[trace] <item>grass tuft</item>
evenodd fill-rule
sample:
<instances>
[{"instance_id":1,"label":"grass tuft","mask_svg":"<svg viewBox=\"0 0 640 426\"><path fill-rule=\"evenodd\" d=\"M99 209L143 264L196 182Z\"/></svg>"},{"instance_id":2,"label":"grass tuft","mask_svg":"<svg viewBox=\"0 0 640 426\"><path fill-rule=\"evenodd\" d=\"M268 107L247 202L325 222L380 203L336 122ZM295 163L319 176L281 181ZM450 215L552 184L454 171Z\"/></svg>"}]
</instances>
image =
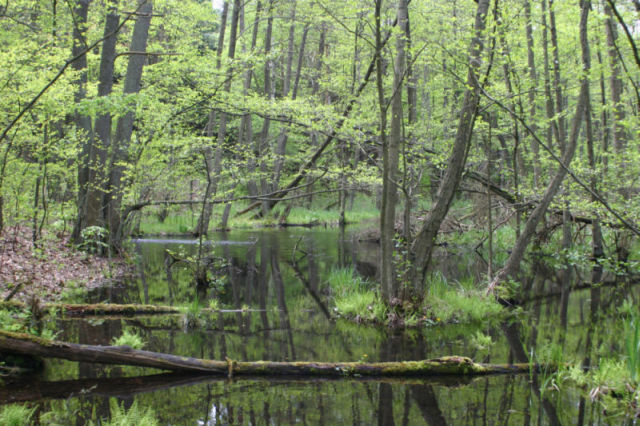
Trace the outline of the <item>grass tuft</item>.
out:
<instances>
[{"instance_id":1,"label":"grass tuft","mask_svg":"<svg viewBox=\"0 0 640 426\"><path fill-rule=\"evenodd\" d=\"M386 307L374 289L374 284L355 274L352 268L339 268L331 271L329 281L334 299L335 310L342 316L349 318L354 318L359 317L364 320L373 321L382 321L386 316Z\"/></svg>"},{"instance_id":2,"label":"grass tuft","mask_svg":"<svg viewBox=\"0 0 640 426\"><path fill-rule=\"evenodd\" d=\"M429 290L424 302L424 308L428 317L437 322L451 323L456 322L481 322L500 316L504 311L503 307L491 296L486 295L482 289L476 288L472 280L465 280L455 283L449 283L442 274L434 274L429 284Z\"/></svg>"}]
</instances>

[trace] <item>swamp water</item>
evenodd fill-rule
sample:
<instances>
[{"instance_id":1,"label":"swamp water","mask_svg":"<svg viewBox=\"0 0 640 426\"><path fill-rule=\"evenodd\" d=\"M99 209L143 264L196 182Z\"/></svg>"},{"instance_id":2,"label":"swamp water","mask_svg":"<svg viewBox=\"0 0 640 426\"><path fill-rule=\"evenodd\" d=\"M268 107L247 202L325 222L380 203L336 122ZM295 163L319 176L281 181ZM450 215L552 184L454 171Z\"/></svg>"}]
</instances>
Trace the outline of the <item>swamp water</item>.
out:
<instances>
[{"instance_id":1,"label":"swamp water","mask_svg":"<svg viewBox=\"0 0 640 426\"><path fill-rule=\"evenodd\" d=\"M375 244L359 243L355 235L334 230L287 229L255 232L241 231L213 235L205 250L210 258L211 277L217 277L210 287L196 292L192 269L174 258L197 255L197 240L143 239L131 241L137 275L124 284L94 292L85 302L138 303L192 307L186 315L167 315L111 319L104 318L57 320L60 341L107 345L126 331L140 334L146 350L211 359L302 361L396 361L425 359L450 355L468 356L477 361L494 363L551 361L564 352L568 359L580 361L594 354L620 353L623 344L614 332L617 308L636 288L624 291L611 287L566 293L564 297L542 297L525 304L511 320L487 325L462 324L427 326L401 331L331 320L329 273L337 268L351 268L375 281L379 263ZM472 378L384 379L314 379L302 378L252 379L160 374L155 370L49 360L43 376L0 386L0 404L25 404L36 409L34 417L46 424L84 424L110 416L114 399L125 408L135 405L142 411L150 407L161 425L269 425L294 424L357 425L610 424L612 419L603 417L601 406L581 397L587 392L562 385L557 391L550 375L501 375ZM479 278L487 268L478 255L464 255L451 246L434 259L435 266L450 282L470 276ZM549 292L560 287L555 280L539 276L528 283ZM213 313L198 309L194 302L197 296L205 307L214 299L228 312Z\"/></svg>"}]
</instances>

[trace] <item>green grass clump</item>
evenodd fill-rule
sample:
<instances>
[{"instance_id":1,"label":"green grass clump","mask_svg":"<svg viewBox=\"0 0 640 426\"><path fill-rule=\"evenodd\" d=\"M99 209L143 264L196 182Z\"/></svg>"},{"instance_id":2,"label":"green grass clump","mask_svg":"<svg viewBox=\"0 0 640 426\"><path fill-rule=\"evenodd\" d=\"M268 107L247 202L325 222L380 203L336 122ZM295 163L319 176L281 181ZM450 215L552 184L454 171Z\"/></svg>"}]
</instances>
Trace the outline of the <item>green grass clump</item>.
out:
<instances>
[{"instance_id":1,"label":"green grass clump","mask_svg":"<svg viewBox=\"0 0 640 426\"><path fill-rule=\"evenodd\" d=\"M358 316L364 320L375 321L382 321L386 315L386 306L381 300L374 288L374 284L355 274L352 268L339 268L331 271L328 281L331 287L335 309L340 315L349 318L354 318Z\"/></svg>"},{"instance_id":2,"label":"green grass clump","mask_svg":"<svg viewBox=\"0 0 640 426\"><path fill-rule=\"evenodd\" d=\"M18 426L27 425L31 424L30 420L34 413L36 408L29 408L23 405L14 405L6 405L0 412L0 425L13 426Z\"/></svg>"},{"instance_id":3,"label":"green grass clump","mask_svg":"<svg viewBox=\"0 0 640 426\"><path fill-rule=\"evenodd\" d=\"M465 323L472 322L482 322L490 318L495 318L501 315L504 311L503 307L492 296L486 295L484 291L475 287L473 281L470 279L451 284L440 274L434 274L429 286L429 290L424 302L424 306L428 317L437 322L461 322Z\"/></svg>"}]
</instances>

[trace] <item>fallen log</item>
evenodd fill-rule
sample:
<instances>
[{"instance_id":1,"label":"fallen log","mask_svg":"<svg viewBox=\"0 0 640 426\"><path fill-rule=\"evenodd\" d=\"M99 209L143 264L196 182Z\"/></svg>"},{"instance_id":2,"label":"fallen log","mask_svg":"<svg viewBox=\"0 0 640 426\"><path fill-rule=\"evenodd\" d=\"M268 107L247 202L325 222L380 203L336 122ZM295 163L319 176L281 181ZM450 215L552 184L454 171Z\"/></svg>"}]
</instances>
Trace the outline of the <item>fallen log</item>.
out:
<instances>
[{"instance_id":1,"label":"fallen log","mask_svg":"<svg viewBox=\"0 0 640 426\"><path fill-rule=\"evenodd\" d=\"M111 304L107 303L87 304L48 303L35 307L39 313L65 316L70 317L99 316L125 316L150 315L177 314L185 313L189 308L185 307L162 306L137 304ZM0 309L32 310L34 307L25 303L14 301L0 302ZM261 309L219 309L201 308L200 312L216 313L261 312Z\"/></svg>"},{"instance_id":2,"label":"fallen log","mask_svg":"<svg viewBox=\"0 0 640 426\"><path fill-rule=\"evenodd\" d=\"M49 303L36 307L41 313L54 313L66 316L112 315L121 315L126 316L180 313L184 312L184 308L165 306L130 304L110 304L106 303L92 304L77 304L55 303ZM31 310L32 306L20 302L12 301L7 302L0 302L0 309L10 309Z\"/></svg>"},{"instance_id":3,"label":"fallen log","mask_svg":"<svg viewBox=\"0 0 640 426\"><path fill-rule=\"evenodd\" d=\"M396 377L411 376L451 375L478 375L516 373L529 373L533 365L527 363L519 364L486 364L476 363L466 357L452 356L420 361L386 362L367 363L361 362L283 362L265 361L243 362L229 359L222 361L193 358L133 349L127 346L101 346L77 344L45 339L26 334L0 331L0 352L5 352L49 358L58 358L81 362L128 365L174 371L225 375L231 378L235 375L270 376L295 375L300 376L341 377L348 376Z\"/></svg>"}]
</instances>

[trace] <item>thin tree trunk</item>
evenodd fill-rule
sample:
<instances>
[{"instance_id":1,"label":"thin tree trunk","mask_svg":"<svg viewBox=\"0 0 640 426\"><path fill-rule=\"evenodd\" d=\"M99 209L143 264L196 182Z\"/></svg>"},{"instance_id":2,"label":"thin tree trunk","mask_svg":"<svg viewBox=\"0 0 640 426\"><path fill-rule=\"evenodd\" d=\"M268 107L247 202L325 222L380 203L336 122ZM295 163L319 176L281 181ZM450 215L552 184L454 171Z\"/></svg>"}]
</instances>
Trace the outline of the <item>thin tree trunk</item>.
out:
<instances>
[{"instance_id":1,"label":"thin tree trunk","mask_svg":"<svg viewBox=\"0 0 640 426\"><path fill-rule=\"evenodd\" d=\"M201 211L195 228L193 232L194 236L198 237L202 235L207 235L211 216L213 210L213 206L209 201L212 197L217 185L212 181L207 180L207 183L203 200L204 202L204 207ZM217 43L216 54L216 70L219 70L221 66L221 58L224 45L229 6L229 1L224 0L220 20L221 20ZM204 160L207 171L214 171L214 151L211 145L207 144L203 149ZM205 130L205 136L213 140L216 117L215 111L211 110L209 113L208 120ZM218 179L214 173L207 173L207 179Z\"/></svg>"},{"instance_id":2,"label":"thin tree trunk","mask_svg":"<svg viewBox=\"0 0 640 426\"><path fill-rule=\"evenodd\" d=\"M542 9L543 29L542 36L543 40L544 74L544 85L546 104L546 112L549 123L547 127L547 142L551 144L553 137L553 126L551 123L555 115L555 109L551 89L550 62L549 57L547 15L547 0L541 0Z\"/></svg>"},{"instance_id":3,"label":"thin tree trunk","mask_svg":"<svg viewBox=\"0 0 640 426\"><path fill-rule=\"evenodd\" d=\"M414 291L421 291L425 280L435 242L440 226L448 211L454 195L459 185L470 145L472 133L475 122L481 89L477 74L480 66L483 44L482 39L490 0L479 0L477 10L474 29L475 33L470 49L470 61L467 82L467 86L460 114L459 124L451 154L447 162L447 168L444 176L439 185L434 205L422 226L420 231L412 245L411 256L412 266L410 279Z\"/></svg>"},{"instance_id":4,"label":"thin tree trunk","mask_svg":"<svg viewBox=\"0 0 640 426\"><path fill-rule=\"evenodd\" d=\"M247 164L250 176L247 185L247 189L250 196L258 196L258 190L254 175L256 167L255 160L259 153L252 148L253 136L252 116L249 114L243 114L241 122L241 134L239 137L239 142L240 146L246 146L248 152L254 153L253 155L249 154L247 160ZM250 52L254 52L256 45L262 6L261 1L257 1L252 33ZM248 66L244 74L243 96L247 96L250 88L253 72Z\"/></svg>"},{"instance_id":5,"label":"thin tree trunk","mask_svg":"<svg viewBox=\"0 0 640 426\"><path fill-rule=\"evenodd\" d=\"M397 0L397 20L400 31L396 40L396 57L394 69L394 78L392 106L391 128L389 138L384 135L385 123L381 123L381 133L383 145L383 183L382 206L380 214L381 238L381 275L382 295L388 302L398 295L397 283L394 262L394 246L396 205L398 200L397 191L399 172L399 152L402 141L403 119L403 105L402 101L403 85L406 69L406 28L408 20L408 5L406 0ZM379 98L382 119L386 120L386 107L382 90L382 70L377 68ZM379 15L376 17L376 47L380 49L381 35L379 23ZM382 51L378 52L378 67L382 65Z\"/></svg>"},{"instance_id":6,"label":"thin tree trunk","mask_svg":"<svg viewBox=\"0 0 640 426\"><path fill-rule=\"evenodd\" d=\"M590 187L594 193L598 193L598 183L599 177L597 173L597 166L594 145L594 140L592 120L592 113L590 89L588 89L587 94L585 117L587 148L588 159L591 172ZM603 241L599 215L594 211L594 218L592 222L592 257L596 262L604 256ZM597 200L592 194L591 201L595 203ZM597 264L594 268L601 268L601 265ZM598 282L600 277L598 273Z\"/></svg>"},{"instance_id":7,"label":"thin tree trunk","mask_svg":"<svg viewBox=\"0 0 640 426\"><path fill-rule=\"evenodd\" d=\"M529 76L531 80L531 87L529 91L528 99L530 106L530 115L532 119L536 117L536 91L534 90L538 84L538 78L535 60L534 49L533 26L531 12L531 0L525 0L524 8L526 20L527 58L528 62ZM533 136L531 139L531 150L533 154L534 186L536 189L540 183L541 172L540 167L539 145ZM531 129L536 133L537 127L534 123Z\"/></svg>"},{"instance_id":8,"label":"thin tree trunk","mask_svg":"<svg viewBox=\"0 0 640 426\"><path fill-rule=\"evenodd\" d=\"M222 156L227 135L226 129L227 127L227 115L223 112L220 117L220 122L218 132L218 137L213 167L212 197L216 195L218 191L218 185L222 168ZM228 57L231 62L235 57L235 53L237 38L238 21L241 5L241 0L234 0L232 17L229 40ZM224 86L224 91L229 93L231 89L232 80L234 69L230 63ZM223 215L220 226L222 228L226 228L226 224L231 205L228 202L225 206ZM208 222L203 221L203 228L208 230ZM207 219L210 220L211 215L211 211L209 211ZM208 204L210 210L213 204Z\"/></svg>"},{"instance_id":9,"label":"thin tree trunk","mask_svg":"<svg viewBox=\"0 0 640 426\"><path fill-rule=\"evenodd\" d=\"M77 203L78 217L72 235L73 241L79 241L82 230L86 227L86 223L95 222L94 212L88 212L87 194L90 183L90 171L94 156L92 127L90 117L79 112L75 112L73 118L76 129L77 138L81 141L81 150L78 160L78 198ZM87 54L81 55L87 46L86 37L88 11L91 0L76 0L73 10L74 19L72 57L81 56L72 64L72 68L79 74L75 84L74 102L78 103L86 97L87 73Z\"/></svg>"},{"instance_id":10,"label":"thin tree trunk","mask_svg":"<svg viewBox=\"0 0 640 426\"><path fill-rule=\"evenodd\" d=\"M402 144L403 156L403 175L402 189L404 196L403 227L403 233L404 243L409 247L412 242L412 237L411 216L413 191L416 185L415 172L413 166L407 159L414 144L415 140L412 127L417 121L417 92L418 82L417 75L413 69L413 57L411 51L411 28L407 5L407 18L405 27L406 47L406 79L408 115L407 119L410 130L404 139Z\"/></svg>"},{"instance_id":11,"label":"thin tree trunk","mask_svg":"<svg viewBox=\"0 0 640 426\"><path fill-rule=\"evenodd\" d=\"M621 102L622 91L623 89L621 77L620 64L616 49L616 45L618 37L617 30L617 25L613 18L611 7L606 2L605 7L605 13L607 17L605 24L607 39L607 50L610 62L610 68L611 72L609 81L611 97L611 101L613 108L613 131L611 132L613 139L613 146L616 154L623 157L626 146L626 136L623 123L625 116L624 108ZM623 181L624 172L622 171L625 167L625 161L621 160L621 172L618 177Z\"/></svg>"},{"instance_id":12,"label":"thin tree trunk","mask_svg":"<svg viewBox=\"0 0 640 426\"><path fill-rule=\"evenodd\" d=\"M553 0L549 0L549 18L553 58L555 105L556 118L554 118L553 123L555 137L562 154L566 148L566 130L565 125L562 84L560 80L560 67L559 50ZM565 192L563 195L564 201L562 235L562 248L565 253L568 253L572 246L572 225L570 207L565 188ZM566 329L566 323L569 291L571 286L572 270L569 264L565 263L562 275L561 318L561 325Z\"/></svg>"},{"instance_id":13,"label":"thin tree trunk","mask_svg":"<svg viewBox=\"0 0 640 426\"><path fill-rule=\"evenodd\" d=\"M322 72L324 61L323 61L326 48L325 44L326 41L327 27L326 23L322 23L318 45L317 60L315 66L315 72L311 80L311 95L312 99L317 96L319 89L319 80ZM309 194L308 201L309 208L311 207L313 200L313 178L309 177L307 192ZM311 145L315 147L318 145L318 132L313 130L311 131ZM321 99L317 101L321 103Z\"/></svg>"},{"instance_id":14,"label":"thin tree trunk","mask_svg":"<svg viewBox=\"0 0 640 426\"><path fill-rule=\"evenodd\" d=\"M560 62L557 35L557 28L555 22L554 0L549 0L549 18L553 60L553 74L554 76L553 83L555 95L555 114L556 119L553 120L554 130L561 152L563 152L566 141L566 130L565 119L562 113L564 109L563 102L563 96L562 83L560 77Z\"/></svg>"},{"instance_id":15,"label":"thin tree trunk","mask_svg":"<svg viewBox=\"0 0 640 426\"><path fill-rule=\"evenodd\" d=\"M387 109L383 86L382 42L381 31L381 16L382 0L375 0L375 29L376 83L379 112L379 138L382 146L383 184L383 198L380 215L380 221L381 237L380 241L381 249L381 290L383 298L388 301L395 296L393 258L393 246L395 211L395 202L387 204L388 197L387 188L389 184L389 145L387 133ZM389 212L393 214L392 220L388 219Z\"/></svg>"},{"instance_id":16,"label":"thin tree trunk","mask_svg":"<svg viewBox=\"0 0 640 426\"><path fill-rule=\"evenodd\" d=\"M489 286L488 291L493 291L497 285L510 278L515 278L528 245L535 231L537 225L544 215L548 207L561 185L567 172L566 168L561 165L556 172L555 176L550 182L541 201L530 215L522 234L518 237L510 255L504 267L496 276ZM581 6L580 35L582 53L583 73L581 80L581 86L570 135L561 160L563 165L568 167L574 155L581 125L583 116L585 114L589 83L588 74L590 70L590 55L587 34L587 22L590 5L590 1L583 1Z\"/></svg>"},{"instance_id":17,"label":"thin tree trunk","mask_svg":"<svg viewBox=\"0 0 640 426\"><path fill-rule=\"evenodd\" d=\"M270 118L264 118L257 150L260 161L260 170L261 174L260 183L260 190L263 195L271 192L270 188L265 176L267 172L266 156L269 150L269 140ZM265 35L265 42L264 53L266 57L270 56L272 43L273 14L274 0L269 0L268 9L267 25ZM271 76L271 72L273 67L273 62L270 58L265 61L264 74L264 96L270 99L273 99ZM262 216L268 215L270 208L268 201L262 201Z\"/></svg>"},{"instance_id":18,"label":"thin tree trunk","mask_svg":"<svg viewBox=\"0 0 640 426\"><path fill-rule=\"evenodd\" d=\"M289 94L291 84L294 52L295 22L297 1L294 0L291 6L290 23L287 48L287 58L285 66L286 71L283 83L282 98L286 98ZM286 146L288 138L287 133L287 126L282 126L277 141L275 153L273 180L271 185L272 191L278 188L285 159L286 150Z\"/></svg>"}]
</instances>

